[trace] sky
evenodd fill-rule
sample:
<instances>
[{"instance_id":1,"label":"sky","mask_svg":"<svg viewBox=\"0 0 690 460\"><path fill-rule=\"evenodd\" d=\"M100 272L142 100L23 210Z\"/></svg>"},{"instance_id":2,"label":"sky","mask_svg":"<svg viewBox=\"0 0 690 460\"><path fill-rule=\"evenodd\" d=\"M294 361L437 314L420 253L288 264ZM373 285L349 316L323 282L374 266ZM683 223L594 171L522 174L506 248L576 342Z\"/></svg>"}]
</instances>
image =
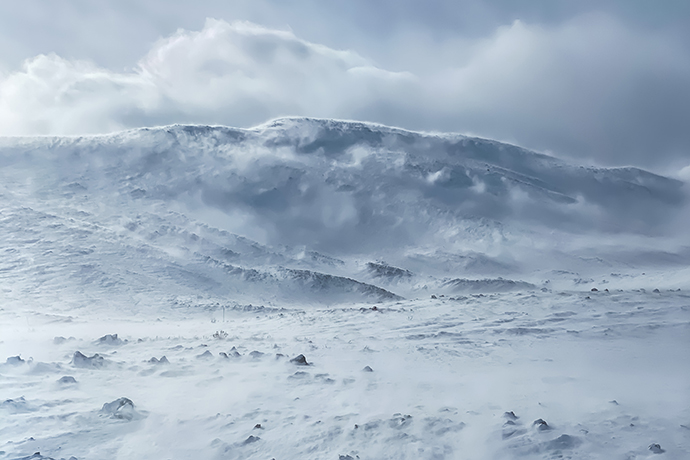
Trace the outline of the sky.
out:
<instances>
[{"instance_id":1,"label":"sky","mask_svg":"<svg viewBox=\"0 0 690 460\"><path fill-rule=\"evenodd\" d=\"M560 1L556 0L378 0L350 0L346 2L255 0L198 0L194 2L175 0L27 0L0 3L0 135L73 135L111 132L134 127L179 123L211 124L250 127L280 116L311 116L370 121L416 130L451 131L506 141L585 164L608 166L637 166L666 174L690 175L690 2L683 0Z\"/></svg>"}]
</instances>

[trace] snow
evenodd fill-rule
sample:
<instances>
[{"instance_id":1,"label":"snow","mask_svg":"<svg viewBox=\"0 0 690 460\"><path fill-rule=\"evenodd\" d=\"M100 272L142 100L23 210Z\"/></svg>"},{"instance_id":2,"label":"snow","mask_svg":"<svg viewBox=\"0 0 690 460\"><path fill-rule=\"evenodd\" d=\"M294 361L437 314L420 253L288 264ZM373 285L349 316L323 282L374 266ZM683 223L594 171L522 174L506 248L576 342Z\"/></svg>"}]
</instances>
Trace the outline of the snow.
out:
<instances>
[{"instance_id":1,"label":"snow","mask_svg":"<svg viewBox=\"0 0 690 460\"><path fill-rule=\"evenodd\" d=\"M435 459L574 458L687 458L690 454L690 247L683 224L687 209L684 183L633 168L611 169L580 167L510 145L452 134L418 133L366 123L310 119L279 119L249 130L201 126L174 126L136 130L105 136L61 138L7 138L0 140L0 280L0 459L39 458Z\"/></svg>"}]
</instances>

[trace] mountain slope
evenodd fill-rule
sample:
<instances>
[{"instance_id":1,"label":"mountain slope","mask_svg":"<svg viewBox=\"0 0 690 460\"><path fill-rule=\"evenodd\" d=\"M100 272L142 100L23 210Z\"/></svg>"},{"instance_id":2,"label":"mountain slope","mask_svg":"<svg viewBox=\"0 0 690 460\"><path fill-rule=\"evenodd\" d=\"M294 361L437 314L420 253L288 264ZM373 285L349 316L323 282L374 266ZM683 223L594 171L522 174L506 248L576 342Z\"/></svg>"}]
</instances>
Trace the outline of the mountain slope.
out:
<instances>
[{"instance_id":1,"label":"mountain slope","mask_svg":"<svg viewBox=\"0 0 690 460\"><path fill-rule=\"evenodd\" d=\"M567 245L602 240L617 241L622 233L638 239L665 233L686 202L681 182L633 168L581 168L548 156L498 142L451 134L418 133L367 123L292 118L276 120L249 130L220 127L178 125L134 130L111 135L79 137L9 138L0 139L3 249L8 255L2 267L6 282L25 276L27 290L45 286L106 296L120 291L127 298L155 283L162 294L230 296L242 302L253 299L331 302L394 299L431 289L492 289L496 286L523 289L532 285L518 281L534 269L575 268L585 260ZM406 276L392 278L370 268L374 260L390 262Z\"/></svg>"}]
</instances>

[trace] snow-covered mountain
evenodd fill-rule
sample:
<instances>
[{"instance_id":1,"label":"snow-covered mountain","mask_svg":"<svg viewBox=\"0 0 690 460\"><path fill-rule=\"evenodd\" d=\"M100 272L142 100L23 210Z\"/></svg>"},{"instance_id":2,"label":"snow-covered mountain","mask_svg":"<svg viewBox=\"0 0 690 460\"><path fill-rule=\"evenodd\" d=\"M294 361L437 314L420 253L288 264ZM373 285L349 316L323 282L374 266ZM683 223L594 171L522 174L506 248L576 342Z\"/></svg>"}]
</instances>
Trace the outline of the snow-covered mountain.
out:
<instances>
[{"instance_id":1,"label":"snow-covered mountain","mask_svg":"<svg viewBox=\"0 0 690 460\"><path fill-rule=\"evenodd\" d=\"M1 460L93 459L420 459L687 458L690 453L689 329L690 247L685 183L637 169L582 167L507 144L452 134L417 133L366 123L292 118L276 120L252 129L178 125L99 136L0 139L0 358L0 456Z\"/></svg>"},{"instance_id":2,"label":"snow-covered mountain","mask_svg":"<svg viewBox=\"0 0 690 460\"><path fill-rule=\"evenodd\" d=\"M7 256L2 262L7 277L22 276L33 291L38 285L129 296L152 285L170 295L195 295L197 291L243 301L295 300L323 302L396 299L430 289L500 290L528 286L514 281L549 282L548 270L579 271L584 265L611 271L614 265L643 269L647 261L662 260L677 217L683 214L685 196L682 182L633 168L608 169L576 166L508 144L452 134L418 133L367 123L297 118L275 120L252 129L179 125L84 137L3 138L0 143L2 170L2 229ZM630 265L619 242L626 238L645 239L647 257ZM688 250L679 253L675 242L673 266L687 263ZM397 268L399 272L371 268L378 260Z\"/></svg>"}]
</instances>

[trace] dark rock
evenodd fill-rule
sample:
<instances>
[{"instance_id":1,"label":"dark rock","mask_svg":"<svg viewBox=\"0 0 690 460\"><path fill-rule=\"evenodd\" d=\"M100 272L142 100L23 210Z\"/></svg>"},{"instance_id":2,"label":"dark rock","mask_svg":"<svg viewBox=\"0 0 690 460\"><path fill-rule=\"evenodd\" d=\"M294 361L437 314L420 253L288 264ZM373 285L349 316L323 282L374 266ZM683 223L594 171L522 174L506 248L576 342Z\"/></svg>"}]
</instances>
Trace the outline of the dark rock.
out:
<instances>
[{"instance_id":1,"label":"dark rock","mask_svg":"<svg viewBox=\"0 0 690 460\"><path fill-rule=\"evenodd\" d=\"M660 290L659 289L655 289L654 288L653 293L660 293Z\"/></svg>"},{"instance_id":2,"label":"dark rock","mask_svg":"<svg viewBox=\"0 0 690 460\"><path fill-rule=\"evenodd\" d=\"M169 364L169 362L165 355L163 356L159 359L155 358L157 357L152 357L148 362L152 364Z\"/></svg>"},{"instance_id":3,"label":"dark rock","mask_svg":"<svg viewBox=\"0 0 690 460\"><path fill-rule=\"evenodd\" d=\"M51 457L46 457L40 454L40 452L36 452L30 456L18 458L17 460L55 460Z\"/></svg>"},{"instance_id":4,"label":"dark rock","mask_svg":"<svg viewBox=\"0 0 690 460\"><path fill-rule=\"evenodd\" d=\"M373 372L373 369L369 366L365 366L362 370L365 372Z\"/></svg>"},{"instance_id":5,"label":"dark rock","mask_svg":"<svg viewBox=\"0 0 690 460\"><path fill-rule=\"evenodd\" d=\"M412 277L412 273L408 270L403 269L395 267L389 265L384 262L370 262L366 264L368 269L375 278L385 278L393 280L396 279L408 278Z\"/></svg>"},{"instance_id":6,"label":"dark rock","mask_svg":"<svg viewBox=\"0 0 690 460\"><path fill-rule=\"evenodd\" d=\"M389 427L399 429L410 424L412 421L412 416L408 415L394 414L393 418L389 420Z\"/></svg>"},{"instance_id":7,"label":"dark rock","mask_svg":"<svg viewBox=\"0 0 690 460\"><path fill-rule=\"evenodd\" d=\"M329 374L325 373L321 373L323 374L317 374L313 377L318 380L319 380L323 383L330 384L334 384L336 380L329 378Z\"/></svg>"},{"instance_id":8,"label":"dark rock","mask_svg":"<svg viewBox=\"0 0 690 460\"><path fill-rule=\"evenodd\" d=\"M20 397L15 399L8 399L0 402L0 411L4 412L6 411L15 414L19 414L33 412L37 410L37 408L26 401L25 396ZM7 417L3 417L3 419L7 419Z\"/></svg>"},{"instance_id":9,"label":"dark rock","mask_svg":"<svg viewBox=\"0 0 690 460\"><path fill-rule=\"evenodd\" d=\"M40 454L40 452L36 452L30 456L26 457L22 457L15 460L56 460L52 457L47 457ZM76 457L72 456L67 460L78 460ZM64 458L60 458L59 460L65 460ZM2 453L1 451L0 454Z\"/></svg>"},{"instance_id":10,"label":"dark rock","mask_svg":"<svg viewBox=\"0 0 690 460\"><path fill-rule=\"evenodd\" d=\"M532 425L536 427L538 431L544 431L551 430L551 428L547 423L547 422L540 418L540 419L535 420Z\"/></svg>"},{"instance_id":11,"label":"dark rock","mask_svg":"<svg viewBox=\"0 0 690 460\"><path fill-rule=\"evenodd\" d=\"M15 356L13 357L8 357L6 360L6 364L11 365L17 365L24 364L26 361L19 356Z\"/></svg>"},{"instance_id":12,"label":"dark rock","mask_svg":"<svg viewBox=\"0 0 690 460\"><path fill-rule=\"evenodd\" d=\"M104 345L117 346L118 346L123 344L127 342L122 340L118 338L118 334L108 334L103 336L96 340L96 343Z\"/></svg>"},{"instance_id":13,"label":"dark rock","mask_svg":"<svg viewBox=\"0 0 690 460\"><path fill-rule=\"evenodd\" d=\"M104 403L101 413L108 415L113 418L124 420L131 420L135 418L136 414L133 403L129 398L122 397L109 403Z\"/></svg>"},{"instance_id":14,"label":"dark rock","mask_svg":"<svg viewBox=\"0 0 690 460\"><path fill-rule=\"evenodd\" d=\"M503 417L509 420L515 421L516 420L519 418L513 411L508 411L510 412L505 412L503 415Z\"/></svg>"},{"instance_id":15,"label":"dark rock","mask_svg":"<svg viewBox=\"0 0 690 460\"><path fill-rule=\"evenodd\" d=\"M228 333L222 330L218 331L217 331L213 334L213 338L220 340L222 340L227 339L228 335Z\"/></svg>"},{"instance_id":16,"label":"dark rock","mask_svg":"<svg viewBox=\"0 0 690 460\"><path fill-rule=\"evenodd\" d=\"M651 452L656 454L660 454L665 452L665 450L661 448L660 444L654 443L647 448L651 451Z\"/></svg>"},{"instance_id":17,"label":"dark rock","mask_svg":"<svg viewBox=\"0 0 690 460\"><path fill-rule=\"evenodd\" d=\"M261 438L257 436L250 435L243 443L245 445L253 443L259 441Z\"/></svg>"},{"instance_id":18,"label":"dark rock","mask_svg":"<svg viewBox=\"0 0 690 460\"><path fill-rule=\"evenodd\" d=\"M593 288L592 287L591 292L598 292L598 289L597 288Z\"/></svg>"},{"instance_id":19,"label":"dark rock","mask_svg":"<svg viewBox=\"0 0 690 460\"><path fill-rule=\"evenodd\" d=\"M290 360L291 363L298 365L300 365L307 366L311 364L307 362L306 357L302 354L299 355L291 359Z\"/></svg>"},{"instance_id":20,"label":"dark rock","mask_svg":"<svg viewBox=\"0 0 690 460\"><path fill-rule=\"evenodd\" d=\"M287 378L291 379L305 379L310 377L310 374L306 372L302 371L297 371L299 372L296 372L292 375Z\"/></svg>"},{"instance_id":21,"label":"dark rock","mask_svg":"<svg viewBox=\"0 0 690 460\"><path fill-rule=\"evenodd\" d=\"M241 356L241 354L237 351L236 347L233 346L229 353L228 352L229 357L233 357L236 358Z\"/></svg>"},{"instance_id":22,"label":"dark rock","mask_svg":"<svg viewBox=\"0 0 690 460\"><path fill-rule=\"evenodd\" d=\"M89 357L86 356L79 351L76 351L73 356L71 363L73 366L83 368L101 368L106 366L107 362L104 357L98 354L94 354L93 356Z\"/></svg>"},{"instance_id":23,"label":"dark rock","mask_svg":"<svg viewBox=\"0 0 690 460\"><path fill-rule=\"evenodd\" d=\"M437 296L435 295L431 295L431 299L437 299Z\"/></svg>"},{"instance_id":24,"label":"dark rock","mask_svg":"<svg viewBox=\"0 0 690 460\"><path fill-rule=\"evenodd\" d=\"M262 425L259 423L257 423L254 427L254 429L263 429Z\"/></svg>"},{"instance_id":25,"label":"dark rock","mask_svg":"<svg viewBox=\"0 0 690 460\"><path fill-rule=\"evenodd\" d=\"M72 385L77 383L76 379L74 377L70 376L64 376L56 382L62 385Z\"/></svg>"}]
</instances>

